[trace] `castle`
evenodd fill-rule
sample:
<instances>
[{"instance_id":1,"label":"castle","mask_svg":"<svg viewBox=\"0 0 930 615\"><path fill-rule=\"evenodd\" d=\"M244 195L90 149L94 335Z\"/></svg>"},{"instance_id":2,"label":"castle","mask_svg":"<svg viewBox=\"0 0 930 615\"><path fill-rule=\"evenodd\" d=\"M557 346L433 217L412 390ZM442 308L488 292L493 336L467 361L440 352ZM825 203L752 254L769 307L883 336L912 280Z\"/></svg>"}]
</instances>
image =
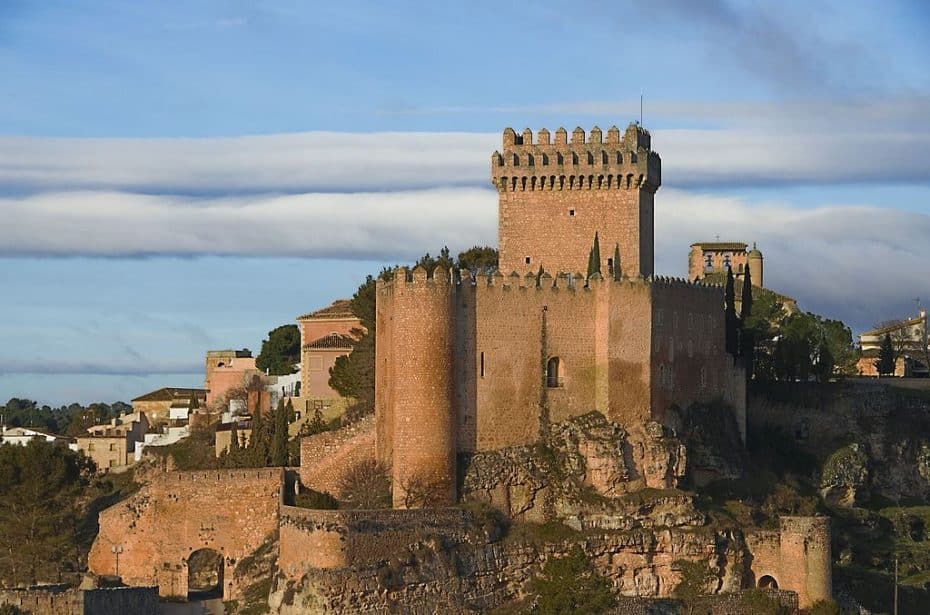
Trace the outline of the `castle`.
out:
<instances>
[{"instance_id":1,"label":"castle","mask_svg":"<svg viewBox=\"0 0 930 615\"><path fill-rule=\"evenodd\" d=\"M718 399L727 400L738 435L746 438L745 370L724 348L723 290L720 286L654 276L654 194L661 183L661 161L644 129L632 124L625 132L575 129L570 143L564 130L537 133L505 131L503 152L491 156L491 175L500 197L500 266L497 272L398 270L392 279L378 281L376 294L375 414L341 428L302 438L299 475L286 468L159 473L135 494L100 513L98 534L87 560L97 574L119 573L131 585L158 585L163 596L189 597L203 553L216 558L215 586L227 601L246 596L260 554L275 561L277 572L267 601L280 612L393 612L399 604L413 612L467 612L497 607L521 594L543 561L560 556L561 542L536 546L503 544L459 501L487 504L514 521L537 523L554 520L583 534L586 552L619 594L635 597L669 597L681 577L676 561L708 561L720 577L715 590L723 600L746 586L794 591L795 611L832 595L830 520L820 517L780 517L777 529L712 527L679 487L690 454L674 429L675 408ZM295 506L295 492L324 492L339 497L345 475L376 460L390 472L393 509L320 509ZM582 480L598 505L589 508L558 495L558 486ZM539 460L548 464L549 479L542 480ZM606 257L593 248L595 233Z\"/></svg>"},{"instance_id":2,"label":"castle","mask_svg":"<svg viewBox=\"0 0 930 615\"><path fill-rule=\"evenodd\" d=\"M565 130L539 132L534 144L532 132L503 131L503 150L491 156L491 178L499 194L499 270L493 274L399 269L393 280L379 282L377 291L376 386L377 456L392 471L394 507L409 505L408 486L432 485L446 505L455 502L456 455L533 443L544 437L548 425L595 410L630 430L651 420L664 424L669 408L722 398L734 408L738 425L745 435L745 373L724 350L723 294L721 287L654 276L654 196L661 183L661 158L651 147L650 133L633 123L624 132L574 129L570 143ZM590 265L591 276L582 275L596 235L607 256Z\"/></svg>"}]
</instances>

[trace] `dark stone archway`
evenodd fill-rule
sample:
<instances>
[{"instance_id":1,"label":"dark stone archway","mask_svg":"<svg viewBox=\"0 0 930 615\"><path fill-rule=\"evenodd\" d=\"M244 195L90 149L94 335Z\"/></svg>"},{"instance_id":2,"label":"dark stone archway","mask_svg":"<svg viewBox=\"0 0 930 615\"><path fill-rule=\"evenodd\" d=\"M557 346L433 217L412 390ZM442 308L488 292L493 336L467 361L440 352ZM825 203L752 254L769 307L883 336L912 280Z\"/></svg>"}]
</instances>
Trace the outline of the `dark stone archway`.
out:
<instances>
[{"instance_id":1,"label":"dark stone archway","mask_svg":"<svg viewBox=\"0 0 930 615\"><path fill-rule=\"evenodd\" d=\"M205 548L193 552L187 560L188 578L188 600L193 601L223 598L224 592L224 558L222 554L212 549Z\"/></svg>"}]
</instances>

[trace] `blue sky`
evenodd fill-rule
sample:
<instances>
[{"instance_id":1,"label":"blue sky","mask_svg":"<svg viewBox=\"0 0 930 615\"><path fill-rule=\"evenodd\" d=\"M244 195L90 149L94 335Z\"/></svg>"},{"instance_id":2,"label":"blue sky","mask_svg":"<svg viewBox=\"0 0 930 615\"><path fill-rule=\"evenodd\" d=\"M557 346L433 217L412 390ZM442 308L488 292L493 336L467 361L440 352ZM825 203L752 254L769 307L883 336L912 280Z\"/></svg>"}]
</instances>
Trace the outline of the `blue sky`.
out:
<instances>
[{"instance_id":1,"label":"blue sky","mask_svg":"<svg viewBox=\"0 0 930 615\"><path fill-rule=\"evenodd\" d=\"M0 399L19 395L50 403L125 400L162 385L198 386L203 354L208 348L258 347L266 331L352 291L365 274L448 243L454 249L495 241L495 199L487 184L487 162L503 127L622 126L639 116L639 92L645 91L645 122L663 159L664 186L657 196L657 269L683 275L689 243L715 236L757 242L766 254L768 284L797 297L805 308L847 320L856 330L913 311L918 294L930 303L930 70L930 10L925 2L742 2L723 0L558 3L525 1L440 3L174 2L8 0L0 4L0 364Z\"/></svg>"}]
</instances>

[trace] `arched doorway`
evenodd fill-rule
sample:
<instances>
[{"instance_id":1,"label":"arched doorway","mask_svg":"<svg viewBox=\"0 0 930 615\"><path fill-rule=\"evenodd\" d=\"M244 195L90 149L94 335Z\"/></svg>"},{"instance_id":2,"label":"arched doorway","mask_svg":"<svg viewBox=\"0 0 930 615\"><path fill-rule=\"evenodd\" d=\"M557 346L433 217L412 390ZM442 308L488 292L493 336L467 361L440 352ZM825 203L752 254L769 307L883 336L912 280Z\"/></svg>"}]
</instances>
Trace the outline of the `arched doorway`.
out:
<instances>
[{"instance_id":1,"label":"arched doorway","mask_svg":"<svg viewBox=\"0 0 930 615\"><path fill-rule=\"evenodd\" d=\"M192 601L199 600L206 600L223 597L224 575L224 558L220 553L211 549L201 549L192 553L187 560L188 572L188 600Z\"/></svg>"},{"instance_id":2,"label":"arched doorway","mask_svg":"<svg viewBox=\"0 0 930 615\"><path fill-rule=\"evenodd\" d=\"M758 587L764 589L771 589L778 590L778 584L775 578L769 575L764 575L759 579L758 583Z\"/></svg>"}]
</instances>

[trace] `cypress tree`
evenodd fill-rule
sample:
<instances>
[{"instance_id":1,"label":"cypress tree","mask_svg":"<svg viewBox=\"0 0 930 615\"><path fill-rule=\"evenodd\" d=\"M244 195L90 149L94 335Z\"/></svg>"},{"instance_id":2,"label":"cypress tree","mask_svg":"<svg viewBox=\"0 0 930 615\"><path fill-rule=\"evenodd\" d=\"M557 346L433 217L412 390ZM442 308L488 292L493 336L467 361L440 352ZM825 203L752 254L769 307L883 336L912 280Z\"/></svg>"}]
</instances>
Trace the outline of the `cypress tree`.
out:
<instances>
[{"instance_id":1,"label":"cypress tree","mask_svg":"<svg viewBox=\"0 0 930 615\"><path fill-rule=\"evenodd\" d=\"M614 280L620 280L622 274L620 250L619 249L619 244L615 244L615 247L613 261L613 270L612 272Z\"/></svg>"},{"instance_id":2,"label":"cypress tree","mask_svg":"<svg viewBox=\"0 0 930 615\"><path fill-rule=\"evenodd\" d=\"M259 405L254 411L252 417L252 431L250 441L248 448L250 462L255 467L265 467L268 463L268 452L266 436L266 427L264 418Z\"/></svg>"},{"instance_id":3,"label":"cypress tree","mask_svg":"<svg viewBox=\"0 0 930 615\"><path fill-rule=\"evenodd\" d=\"M725 291L725 345L726 351L734 357L739 354L739 344L738 319L735 308L735 282L732 269L728 266Z\"/></svg>"},{"instance_id":4,"label":"cypress tree","mask_svg":"<svg viewBox=\"0 0 930 615\"><path fill-rule=\"evenodd\" d=\"M601 273L601 260L599 246L599 239L598 232L595 233L593 246L591 254L591 263L589 266L588 278L595 273Z\"/></svg>"},{"instance_id":5,"label":"cypress tree","mask_svg":"<svg viewBox=\"0 0 930 615\"><path fill-rule=\"evenodd\" d=\"M893 375L896 368L896 360L894 346L890 334L886 334L882 342L879 352L879 357L875 364L876 369L880 375Z\"/></svg>"},{"instance_id":6,"label":"cypress tree","mask_svg":"<svg viewBox=\"0 0 930 615\"><path fill-rule=\"evenodd\" d=\"M741 299L740 326L740 353L743 357L746 370L747 379L752 379L754 372L755 338L755 331L750 325L753 302L752 289L752 281L749 267L745 267Z\"/></svg>"},{"instance_id":7,"label":"cypress tree","mask_svg":"<svg viewBox=\"0 0 930 615\"><path fill-rule=\"evenodd\" d=\"M270 465L278 467L285 466L287 461L287 409L282 398L279 402L272 416L272 425L270 443Z\"/></svg>"}]
</instances>

